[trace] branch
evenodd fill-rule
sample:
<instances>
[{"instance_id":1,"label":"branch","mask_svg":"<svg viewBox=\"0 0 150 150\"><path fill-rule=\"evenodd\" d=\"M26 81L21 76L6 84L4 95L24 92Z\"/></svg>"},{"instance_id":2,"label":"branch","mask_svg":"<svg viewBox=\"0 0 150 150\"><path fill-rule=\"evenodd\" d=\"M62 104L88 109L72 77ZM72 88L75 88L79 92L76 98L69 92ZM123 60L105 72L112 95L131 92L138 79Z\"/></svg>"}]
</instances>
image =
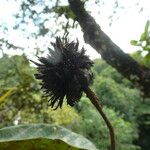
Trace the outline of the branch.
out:
<instances>
[{"instance_id":1,"label":"branch","mask_svg":"<svg viewBox=\"0 0 150 150\"><path fill-rule=\"evenodd\" d=\"M96 108L104 120L109 130L110 136L111 150L115 150L115 135L113 127L111 124L111 123L103 111L102 106L100 105L98 97L97 97L93 91L89 88L87 89L84 90L84 91L89 99L90 99L92 103Z\"/></svg>"},{"instance_id":2,"label":"branch","mask_svg":"<svg viewBox=\"0 0 150 150\"><path fill-rule=\"evenodd\" d=\"M75 15L77 20L81 27L84 34L84 38L85 42L91 45L97 52L101 54L102 58L109 64L113 67L117 69L117 71L132 82L133 82L135 86L139 88L144 96L146 97L150 97L150 69L142 66L138 63L131 57L127 54L125 53L103 32L100 27L95 21L93 17L87 13L87 12L84 8L84 4L79 0L68 0L71 8Z\"/></svg>"}]
</instances>

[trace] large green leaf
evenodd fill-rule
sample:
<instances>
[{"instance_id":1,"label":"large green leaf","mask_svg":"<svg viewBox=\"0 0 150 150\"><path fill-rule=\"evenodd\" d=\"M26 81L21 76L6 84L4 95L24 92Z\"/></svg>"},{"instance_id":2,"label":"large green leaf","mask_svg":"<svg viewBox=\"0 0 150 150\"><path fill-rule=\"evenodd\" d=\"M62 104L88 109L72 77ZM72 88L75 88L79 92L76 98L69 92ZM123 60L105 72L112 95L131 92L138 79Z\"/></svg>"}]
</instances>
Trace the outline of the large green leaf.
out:
<instances>
[{"instance_id":1,"label":"large green leaf","mask_svg":"<svg viewBox=\"0 0 150 150\"><path fill-rule=\"evenodd\" d=\"M140 38L140 41L146 41L148 37L149 33L148 31L150 26L150 22L149 19L146 23L144 31L144 34L143 32Z\"/></svg>"},{"instance_id":2,"label":"large green leaf","mask_svg":"<svg viewBox=\"0 0 150 150\"><path fill-rule=\"evenodd\" d=\"M136 46L138 45L138 41L134 40L131 40L130 43L131 45Z\"/></svg>"},{"instance_id":3,"label":"large green leaf","mask_svg":"<svg viewBox=\"0 0 150 150\"><path fill-rule=\"evenodd\" d=\"M0 150L97 150L93 144L82 136L74 133L62 127L58 126L51 125L45 124L33 124L31 125L23 125L8 127L0 129Z\"/></svg>"}]
</instances>

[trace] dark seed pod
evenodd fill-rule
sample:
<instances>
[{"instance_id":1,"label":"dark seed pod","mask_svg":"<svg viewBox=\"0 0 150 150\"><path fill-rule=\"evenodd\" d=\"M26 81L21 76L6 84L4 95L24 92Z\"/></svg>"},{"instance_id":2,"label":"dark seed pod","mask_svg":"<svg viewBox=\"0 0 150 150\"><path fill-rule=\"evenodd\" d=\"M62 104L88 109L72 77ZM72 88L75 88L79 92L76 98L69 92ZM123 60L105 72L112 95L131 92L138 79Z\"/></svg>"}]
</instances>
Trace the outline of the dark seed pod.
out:
<instances>
[{"instance_id":1,"label":"dark seed pod","mask_svg":"<svg viewBox=\"0 0 150 150\"><path fill-rule=\"evenodd\" d=\"M90 69L93 64L93 63L85 53L85 49L83 47L80 52L78 49L79 44L77 40L76 44L75 42L71 42L69 43L67 39L63 40L66 42L62 42L60 38L56 37L56 43L52 43L54 50L50 49L49 50L49 54L46 58L44 57L40 57L38 58L40 63L39 63L32 61L37 67L38 73L34 76L38 79L42 81L41 85L42 85L41 89L42 88L46 94L46 95L50 97L49 102L51 107L57 109L58 107L62 107L64 97L66 96L67 102L70 106L72 106L81 98L82 94L82 93L92 82L93 77L91 72Z\"/></svg>"}]
</instances>

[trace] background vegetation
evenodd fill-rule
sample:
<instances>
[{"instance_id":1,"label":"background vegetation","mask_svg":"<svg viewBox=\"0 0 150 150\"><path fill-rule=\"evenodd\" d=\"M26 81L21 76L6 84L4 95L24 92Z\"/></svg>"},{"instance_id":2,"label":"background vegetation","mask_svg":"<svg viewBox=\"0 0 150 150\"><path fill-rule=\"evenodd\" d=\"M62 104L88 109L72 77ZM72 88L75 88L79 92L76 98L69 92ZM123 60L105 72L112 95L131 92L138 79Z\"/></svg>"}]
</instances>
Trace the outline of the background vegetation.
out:
<instances>
[{"instance_id":1,"label":"background vegetation","mask_svg":"<svg viewBox=\"0 0 150 150\"><path fill-rule=\"evenodd\" d=\"M56 111L51 110L48 105L47 100L43 95L38 82L33 75L36 71L35 68L30 66L28 59L24 55L20 56L16 55L11 57L4 55L0 60L0 72L1 76L0 81L1 86L0 109L0 128L16 124L43 123L55 124L63 126L75 132L83 135L92 141L96 144L98 148L106 150L109 144L108 137L108 131L103 121L100 117L98 113L87 98L84 95L81 100L75 107L76 108L71 108L65 104L62 110L60 109ZM149 123L147 119L149 109L147 105L148 104L148 100L141 98L137 89L133 88L133 85L129 81L125 79L114 69L108 65L101 59L97 59L93 68L95 78L94 83L92 87L100 99L105 111L112 122L115 128L117 137L117 145L119 150L129 149L130 150L135 150L140 148L136 144L140 145L141 143L144 147L144 149L148 149L149 145L149 138L147 134L149 130Z\"/></svg>"}]
</instances>

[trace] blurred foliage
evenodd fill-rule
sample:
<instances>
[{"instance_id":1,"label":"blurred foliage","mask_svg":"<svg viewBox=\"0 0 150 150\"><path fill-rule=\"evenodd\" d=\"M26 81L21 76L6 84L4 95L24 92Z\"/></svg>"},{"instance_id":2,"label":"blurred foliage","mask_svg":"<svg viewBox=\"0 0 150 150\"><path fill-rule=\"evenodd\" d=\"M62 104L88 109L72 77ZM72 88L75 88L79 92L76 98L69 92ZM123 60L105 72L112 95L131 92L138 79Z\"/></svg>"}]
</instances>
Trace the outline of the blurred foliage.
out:
<instances>
[{"instance_id":1,"label":"blurred foliage","mask_svg":"<svg viewBox=\"0 0 150 150\"><path fill-rule=\"evenodd\" d=\"M139 130L139 138L134 142L138 145L142 147L142 150L148 150L150 146L150 135L148 134L150 131L150 113L149 109L150 103L150 99L144 99L139 95L139 91L133 87L129 80L123 78L116 70L107 64L102 60L101 60L96 59L94 64L93 69L95 76L95 78L94 83L92 87L98 96L102 103L103 104L110 108L114 109L124 120L128 121L133 124L136 124Z\"/></svg>"},{"instance_id":2,"label":"blurred foliage","mask_svg":"<svg viewBox=\"0 0 150 150\"><path fill-rule=\"evenodd\" d=\"M76 20L76 17L69 6L58 6L53 8L55 13L57 13L59 16L64 15L65 15L65 16L67 19L72 18L70 19Z\"/></svg>"},{"instance_id":3,"label":"blurred foliage","mask_svg":"<svg viewBox=\"0 0 150 150\"><path fill-rule=\"evenodd\" d=\"M141 101L138 91L134 89L130 89L129 87L124 86L121 84L115 83L115 81L113 79L104 77L102 76L103 77L98 77L96 78L93 86L94 90L98 96L102 101L103 104L113 108L122 115L124 116L124 119L131 120L133 120L135 116L136 111L136 107L140 104L140 99Z\"/></svg>"},{"instance_id":4,"label":"blurred foliage","mask_svg":"<svg viewBox=\"0 0 150 150\"><path fill-rule=\"evenodd\" d=\"M150 101L149 99L145 99L143 103L138 107L138 111L136 115L137 115L137 120L139 127L139 138L135 143L142 147L142 150L148 150L150 146L150 143L147 141L150 141L150 134L147 133L150 133L150 110L149 112L150 106ZM145 25L144 31L141 35L139 40L132 40L131 43L132 45L137 47L138 50L132 54L130 55L144 67L150 68L150 20L148 20Z\"/></svg>"},{"instance_id":5,"label":"blurred foliage","mask_svg":"<svg viewBox=\"0 0 150 150\"><path fill-rule=\"evenodd\" d=\"M48 98L43 96L40 86L39 82L35 79L33 74L37 72L34 67L30 66L29 62L25 55L19 56L11 56L4 55L0 60L0 86L1 84L0 93L0 101L1 99L0 108L0 127L8 126L18 124L41 123L47 123L59 125L63 126L74 131L83 135L92 141L99 148L103 150L107 150L109 145L108 138L109 134L105 124L88 99L84 95L79 103L73 108L65 104L62 109L55 111L49 108L48 103ZM112 68L103 61L101 60L95 60L95 64L92 68L94 73L95 78L94 83L92 87L100 99L102 104L104 105L104 110L112 122L115 128L117 139L117 144L118 150L136 150L140 148L132 143L134 142L138 144L138 126L142 122L142 127L144 122L146 129L148 121L141 116L148 114L148 109L147 104L148 100L143 100L139 95L138 91L134 89L132 85L129 81L125 79ZM137 122L137 118L142 118L144 120ZM144 136L147 136L149 138L146 132Z\"/></svg>"},{"instance_id":6,"label":"blurred foliage","mask_svg":"<svg viewBox=\"0 0 150 150\"><path fill-rule=\"evenodd\" d=\"M92 87L98 96L101 100L102 104L106 105L112 108L116 111L122 115L123 115L124 119L132 121L133 120L136 118L136 107L138 107L141 103L142 99L139 94L138 90L132 87L132 84L128 80L123 78L116 70L107 64L102 60L97 60L99 59L95 60L95 63L93 68L94 72L97 72L97 75L95 77L95 81Z\"/></svg>"},{"instance_id":7,"label":"blurred foliage","mask_svg":"<svg viewBox=\"0 0 150 150\"><path fill-rule=\"evenodd\" d=\"M146 23L144 30L144 31L141 35L139 40L131 40L131 44L134 46L136 46L140 49L137 51L132 55L133 57L134 58L141 64L145 66L150 68L150 23L149 19Z\"/></svg>"}]
</instances>

